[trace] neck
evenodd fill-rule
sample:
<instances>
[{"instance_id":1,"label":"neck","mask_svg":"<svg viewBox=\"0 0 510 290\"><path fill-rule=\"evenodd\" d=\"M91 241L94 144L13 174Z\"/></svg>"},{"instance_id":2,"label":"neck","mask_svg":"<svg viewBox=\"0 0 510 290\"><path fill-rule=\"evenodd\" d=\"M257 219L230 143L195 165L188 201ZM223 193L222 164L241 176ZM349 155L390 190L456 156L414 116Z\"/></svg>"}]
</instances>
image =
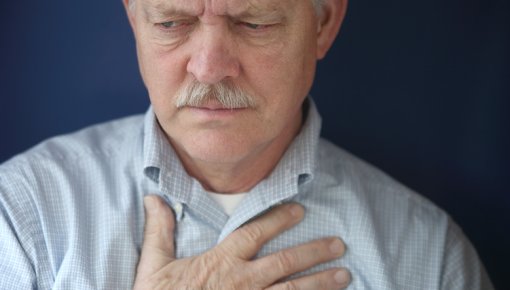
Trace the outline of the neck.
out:
<instances>
[{"instance_id":1,"label":"neck","mask_svg":"<svg viewBox=\"0 0 510 290\"><path fill-rule=\"evenodd\" d=\"M281 135L267 144L262 145L258 150L233 163L216 162L210 162L194 159L190 156L181 148L172 144L188 174L198 180L206 190L213 192L230 194L247 192L268 176L276 166L295 137L299 132L301 125L302 113L300 112L296 118L296 121L282 131Z\"/></svg>"}]
</instances>

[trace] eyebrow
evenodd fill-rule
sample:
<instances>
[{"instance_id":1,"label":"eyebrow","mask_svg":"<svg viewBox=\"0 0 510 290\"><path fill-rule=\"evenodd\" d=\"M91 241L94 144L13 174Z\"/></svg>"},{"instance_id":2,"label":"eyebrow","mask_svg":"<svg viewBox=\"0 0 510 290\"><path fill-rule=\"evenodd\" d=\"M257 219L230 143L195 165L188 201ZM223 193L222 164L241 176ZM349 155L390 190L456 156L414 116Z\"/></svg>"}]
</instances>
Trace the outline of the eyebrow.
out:
<instances>
[{"instance_id":1,"label":"eyebrow","mask_svg":"<svg viewBox=\"0 0 510 290\"><path fill-rule=\"evenodd\" d=\"M244 10L233 14L229 17L236 19L256 19L260 21L272 21L281 20L285 18L284 9L280 7L269 9L262 9L251 6L250 8Z\"/></svg>"},{"instance_id":2,"label":"eyebrow","mask_svg":"<svg viewBox=\"0 0 510 290\"><path fill-rule=\"evenodd\" d=\"M194 11L193 8L188 7L188 8L177 7L170 2L172 1L141 1L144 14L147 19L152 22L162 21L162 19L166 19L176 15L197 16L202 12L200 11ZM223 15L232 19L256 19L260 21L272 21L283 20L285 15L283 6L274 2L269 5L265 5L261 7L250 4L246 7L239 8L239 11L234 11L229 15Z\"/></svg>"},{"instance_id":3,"label":"eyebrow","mask_svg":"<svg viewBox=\"0 0 510 290\"><path fill-rule=\"evenodd\" d=\"M159 1L153 4L150 4L145 1L142 1L142 6L145 17L150 21L155 22L177 15L193 15L198 13L190 9L178 8L171 4L165 1Z\"/></svg>"}]
</instances>

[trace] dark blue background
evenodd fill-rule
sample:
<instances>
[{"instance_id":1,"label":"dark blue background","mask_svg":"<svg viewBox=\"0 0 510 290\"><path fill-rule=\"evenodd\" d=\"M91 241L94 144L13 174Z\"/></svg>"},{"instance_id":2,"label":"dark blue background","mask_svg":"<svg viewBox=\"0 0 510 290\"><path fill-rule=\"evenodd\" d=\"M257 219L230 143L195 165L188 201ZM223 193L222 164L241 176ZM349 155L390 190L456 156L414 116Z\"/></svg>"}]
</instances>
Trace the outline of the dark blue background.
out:
<instances>
[{"instance_id":1,"label":"dark blue background","mask_svg":"<svg viewBox=\"0 0 510 290\"><path fill-rule=\"evenodd\" d=\"M438 0L420 1L398 0L353 0L340 37L325 61L321 62L313 92L324 118L324 135L336 143L374 164L431 199L450 213L474 243L498 289L510 289L510 284L507 278L510 258L510 189L510 152L510 2L506 0ZM0 1L0 163L53 135L70 132L91 124L130 114L144 112L148 105L147 95L138 73L133 40L120 0L54 1Z\"/></svg>"}]
</instances>

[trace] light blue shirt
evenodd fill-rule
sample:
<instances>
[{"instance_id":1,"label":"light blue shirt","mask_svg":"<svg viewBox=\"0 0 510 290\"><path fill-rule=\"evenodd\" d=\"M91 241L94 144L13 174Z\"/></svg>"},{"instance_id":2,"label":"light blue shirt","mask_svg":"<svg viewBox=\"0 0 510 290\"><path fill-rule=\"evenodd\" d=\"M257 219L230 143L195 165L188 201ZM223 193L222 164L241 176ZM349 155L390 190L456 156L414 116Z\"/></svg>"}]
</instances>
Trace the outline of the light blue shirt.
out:
<instances>
[{"instance_id":1,"label":"light blue shirt","mask_svg":"<svg viewBox=\"0 0 510 290\"><path fill-rule=\"evenodd\" d=\"M292 200L304 205L307 213L303 222L266 244L259 256L325 236L339 236L346 242L347 252L343 258L316 267L302 274L323 270L334 265L346 267L351 271L353 280L349 289L458 290L493 289L472 245L449 216L430 202L371 166L319 137L321 120L312 101L308 116L302 129L270 176L250 191L230 217L208 195L197 180L187 175L160 128L151 109L144 116L135 116L91 127L73 134L51 139L12 159L0 166L0 289L132 289L143 236L144 214L142 200L145 194L158 194L164 197L175 211L177 219L176 248L178 257L197 255L212 247L241 225L275 205Z\"/></svg>"}]
</instances>

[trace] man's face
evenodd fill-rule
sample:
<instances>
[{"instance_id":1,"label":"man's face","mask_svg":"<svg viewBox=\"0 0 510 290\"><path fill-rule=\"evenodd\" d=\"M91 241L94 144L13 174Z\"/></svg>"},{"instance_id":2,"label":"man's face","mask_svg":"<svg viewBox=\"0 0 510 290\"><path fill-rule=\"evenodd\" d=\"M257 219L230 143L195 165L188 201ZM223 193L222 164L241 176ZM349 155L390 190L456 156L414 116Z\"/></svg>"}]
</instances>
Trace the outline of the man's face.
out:
<instances>
[{"instance_id":1,"label":"man's face","mask_svg":"<svg viewBox=\"0 0 510 290\"><path fill-rule=\"evenodd\" d=\"M298 129L301 121L301 105L309 91L314 77L317 55L318 20L311 1L298 0L137 0L136 5L130 13L130 19L135 33L140 69L159 123L176 149L187 157L206 162L237 162L261 152L286 139ZM176 107L176 95L193 81L212 85L222 83L233 84L252 97L254 102L250 107L227 109L212 99L197 106L185 106L180 108Z\"/></svg>"}]
</instances>

